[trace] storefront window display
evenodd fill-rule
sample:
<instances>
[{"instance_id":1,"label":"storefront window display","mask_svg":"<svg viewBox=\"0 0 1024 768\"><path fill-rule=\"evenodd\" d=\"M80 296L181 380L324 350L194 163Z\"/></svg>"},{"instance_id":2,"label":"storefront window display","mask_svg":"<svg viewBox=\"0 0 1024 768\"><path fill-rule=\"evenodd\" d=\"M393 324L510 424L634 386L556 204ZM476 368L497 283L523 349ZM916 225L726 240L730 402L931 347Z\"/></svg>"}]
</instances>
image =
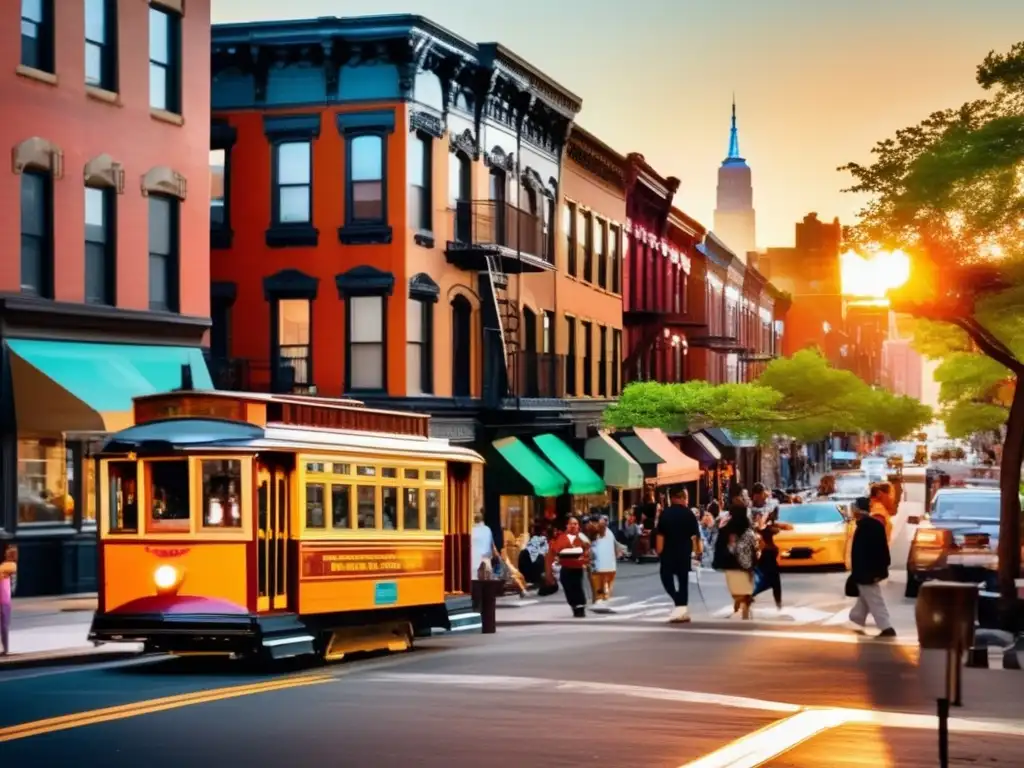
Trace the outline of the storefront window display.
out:
<instances>
[{"instance_id":1,"label":"storefront window display","mask_svg":"<svg viewBox=\"0 0 1024 768\"><path fill-rule=\"evenodd\" d=\"M69 492L69 465L73 461L63 439L18 439L18 525L63 523L72 524L74 515L74 505Z\"/></svg>"}]
</instances>

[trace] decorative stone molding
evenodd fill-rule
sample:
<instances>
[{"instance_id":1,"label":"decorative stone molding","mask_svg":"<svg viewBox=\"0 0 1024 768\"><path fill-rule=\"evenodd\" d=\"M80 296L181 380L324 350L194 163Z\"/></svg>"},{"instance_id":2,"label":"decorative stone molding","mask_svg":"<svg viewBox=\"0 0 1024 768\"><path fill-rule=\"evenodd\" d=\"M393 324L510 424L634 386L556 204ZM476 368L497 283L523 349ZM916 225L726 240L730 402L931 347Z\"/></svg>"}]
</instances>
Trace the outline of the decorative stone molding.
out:
<instances>
[{"instance_id":1,"label":"decorative stone molding","mask_svg":"<svg viewBox=\"0 0 1024 768\"><path fill-rule=\"evenodd\" d=\"M484 162L488 167L509 172L515 170L515 158L514 153L507 153L499 146L495 146L490 152L484 154Z\"/></svg>"},{"instance_id":2,"label":"decorative stone molding","mask_svg":"<svg viewBox=\"0 0 1024 768\"><path fill-rule=\"evenodd\" d=\"M48 171L55 180L63 177L63 151L52 142L37 136L26 139L14 147L12 151L12 172L19 175L26 170L41 170Z\"/></svg>"},{"instance_id":3,"label":"decorative stone molding","mask_svg":"<svg viewBox=\"0 0 1024 768\"><path fill-rule=\"evenodd\" d=\"M450 135L450 150L456 153L461 152L467 155L471 160L475 160L479 158L479 152L477 147L475 138L470 130L466 129L461 134L455 135Z\"/></svg>"},{"instance_id":4,"label":"decorative stone molding","mask_svg":"<svg viewBox=\"0 0 1024 768\"><path fill-rule=\"evenodd\" d=\"M521 182L524 188L529 189L539 196L543 196L552 199L556 199L556 194L554 190L544 184L542 179L537 171L532 168L528 167L521 172Z\"/></svg>"},{"instance_id":5,"label":"decorative stone molding","mask_svg":"<svg viewBox=\"0 0 1024 768\"><path fill-rule=\"evenodd\" d=\"M141 179L142 196L147 197L151 194L164 194L172 196L184 201L186 197L186 179L178 172L165 166L160 166L150 169Z\"/></svg>"},{"instance_id":6,"label":"decorative stone molding","mask_svg":"<svg viewBox=\"0 0 1024 768\"><path fill-rule=\"evenodd\" d=\"M113 188L117 194L123 194L125 186L125 173L121 164L116 162L108 154L102 154L87 162L84 168L84 182L86 186Z\"/></svg>"},{"instance_id":7,"label":"decorative stone molding","mask_svg":"<svg viewBox=\"0 0 1024 768\"><path fill-rule=\"evenodd\" d=\"M410 117L410 124L411 130L419 131L435 138L441 138L444 133L444 123L442 119L434 114L423 110L419 110L412 113Z\"/></svg>"}]
</instances>

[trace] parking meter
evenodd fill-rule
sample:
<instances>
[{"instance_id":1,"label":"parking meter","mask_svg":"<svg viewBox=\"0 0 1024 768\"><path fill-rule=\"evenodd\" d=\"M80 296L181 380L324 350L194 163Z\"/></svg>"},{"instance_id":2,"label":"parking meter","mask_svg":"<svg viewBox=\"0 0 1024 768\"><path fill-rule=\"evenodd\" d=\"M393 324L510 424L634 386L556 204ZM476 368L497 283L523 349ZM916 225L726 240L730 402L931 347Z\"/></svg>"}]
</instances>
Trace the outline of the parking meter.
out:
<instances>
[{"instance_id":1,"label":"parking meter","mask_svg":"<svg viewBox=\"0 0 1024 768\"><path fill-rule=\"evenodd\" d=\"M921 650L920 667L924 684L936 695L939 724L939 763L942 768L948 767L948 717L950 704L959 705L961 697L961 662L963 655L973 644L977 610L978 590L977 585L952 582L925 582L920 590L916 607L916 623Z\"/></svg>"}]
</instances>

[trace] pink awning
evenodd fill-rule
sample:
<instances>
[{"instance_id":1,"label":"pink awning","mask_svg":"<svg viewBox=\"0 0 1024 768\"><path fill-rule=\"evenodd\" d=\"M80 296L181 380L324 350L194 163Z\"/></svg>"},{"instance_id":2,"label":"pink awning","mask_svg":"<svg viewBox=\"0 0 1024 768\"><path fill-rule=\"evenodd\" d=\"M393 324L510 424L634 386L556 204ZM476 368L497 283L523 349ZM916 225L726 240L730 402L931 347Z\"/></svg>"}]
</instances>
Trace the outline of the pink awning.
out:
<instances>
[{"instance_id":1,"label":"pink awning","mask_svg":"<svg viewBox=\"0 0 1024 768\"><path fill-rule=\"evenodd\" d=\"M698 462L682 453L671 441L662 430L653 428L636 428L632 431L649 449L662 458L664 463L657 465L657 485L661 486L698 481L701 472Z\"/></svg>"}]
</instances>

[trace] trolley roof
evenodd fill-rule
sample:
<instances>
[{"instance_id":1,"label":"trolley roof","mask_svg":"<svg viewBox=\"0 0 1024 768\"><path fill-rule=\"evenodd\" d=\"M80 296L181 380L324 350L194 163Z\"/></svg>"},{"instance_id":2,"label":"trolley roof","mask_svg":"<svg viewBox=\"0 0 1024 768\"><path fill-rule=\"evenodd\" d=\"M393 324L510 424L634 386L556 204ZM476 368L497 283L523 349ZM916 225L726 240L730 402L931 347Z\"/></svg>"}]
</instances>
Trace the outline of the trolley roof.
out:
<instances>
[{"instance_id":1,"label":"trolley roof","mask_svg":"<svg viewBox=\"0 0 1024 768\"><path fill-rule=\"evenodd\" d=\"M360 454L387 455L480 463L484 460L474 451L451 444L448 440L429 436L429 415L403 411L368 408L361 401L296 395L182 389L171 392L135 398L135 425L111 436L103 448L103 453L152 452L185 450L244 451L335 451Z\"/></svg>"}]
</instances>

